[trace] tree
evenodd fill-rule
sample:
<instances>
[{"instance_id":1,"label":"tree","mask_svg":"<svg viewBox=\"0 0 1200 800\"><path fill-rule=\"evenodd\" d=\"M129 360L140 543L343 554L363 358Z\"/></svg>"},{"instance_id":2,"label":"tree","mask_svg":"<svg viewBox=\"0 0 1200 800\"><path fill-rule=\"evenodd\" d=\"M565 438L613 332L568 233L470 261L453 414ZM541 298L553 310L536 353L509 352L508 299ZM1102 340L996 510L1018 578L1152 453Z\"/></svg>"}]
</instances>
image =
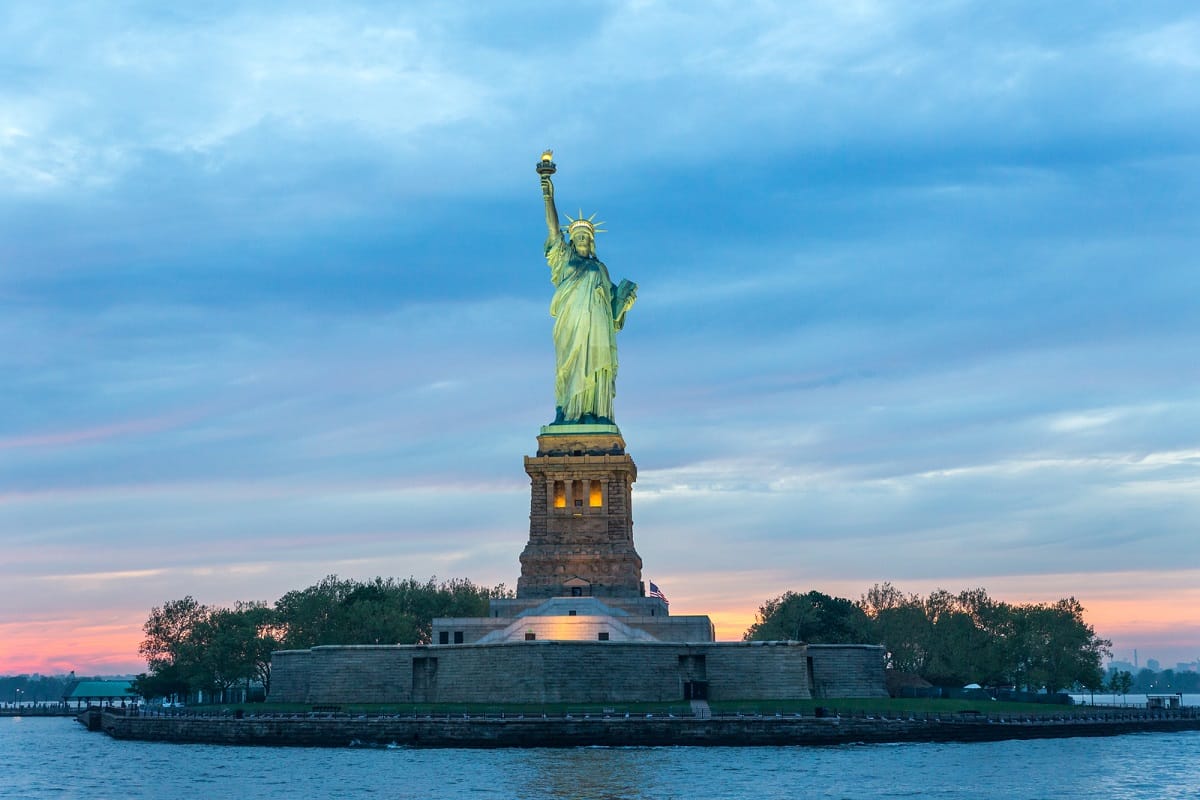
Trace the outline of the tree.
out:
<instances>
[{"instance_id":1,"label":"tree","mask_svg":"<svg viewBox=\"0 0 1200 800\"><path fill-rule=\"evenodd\" d=\"M332 574L315 585L285 594L274 606L282 645L288 649L299 649L328 644L415 644L431 642L433 618L443 616L486 616L489 599L512 596L503 585L488 589L460 579L438 583L435 577L423 582L412 577L402 580L378 578L363 582L342 579Z\"/></svg>"},{"instance_id":2,"label":"tree","mask_svg":"<svg viewBox=\"0 0 1200 800\"><path fill-rule=\"evenodd\" d=\"M1108 683L1106 688L1115 695L1116 694L1126 695L1133 686L1133 676L1131 672L1127 671L1122 671L1114 670L1110 673Z\"/></svg>"},{"instance_id":3,"label":"tree","mask_svg":"<svg viewBox=\"0 0 1200 800\"><path fill-rule=\"evenodd\" d=\"M1031 604L1018 607L1019 648L1025 656L1027 665L1026 680L1031 687L1044 687L1050 693L1079 684L1090 689L1102 683L1101 660L1109 651L1112 642L1097 637L1092 627L1083 622L1083 606L1073 597L1060 600L1052 604Z\"/></svg>"},{"instance_id":4,"label":"tree","mask_svg":"<svg viewBox=\"0 0 1200 800\"><path fill-rule=\"evenodd\" d=\"M864 611L850 600L833 597L814 590L800 596L790 591L761 605L756 622L744 633L744 640L791 640L815 643L859 643L875 641L869 618Z\"/></svg>"},{"instance_id":5,"label":"tree","mask_svg":"<svg viewBox=\"0 0 1200 800\"><path fill-rule=\"evenodd\" d=\"M250 635L243 657L247 668L247 683L255 679L262 684L265 695L270 693L271 656L274 651L280 648L278 623L274 609L260 603L238 603L235 609L243 618L242 624Z\"/></svg>"},{"instance_id":6,"label":"tree","mask_svg":"<svg viewBox=\"0 0 1200 800\"><path fill-rule=\"evenodd\" d=\"M194 626L187 639L182 667L192 688L202 689L221 694L243 681L248 687L251 681L258 678L269 691L270 654L278 645L273 633L273 611L262 603L239 603L232 609L221 608L213 611Z\"/></svg>"},{"instance_id":7,"label":"tree","mask_svg":"<svg viewBox=\"0 0 1200 800\"><path fill-rule=\"evenodd\" d=\"M889 583L875 585L860 599L859 604L873 621L876 630L887 651L888 666L901 671L916 673L936 684L959 686L971 681L996 685L1005 682L1009 671L1009 655L1006 647L1012 624L1009 607L988 597L984 589L965 590L955 595L944 589L936 589L923 599L915 594L905 595Z\"/></svg>"},{"instance_id":8,"label":"tree","mask_svg":"<svg viewBox=\"0 0 1200 800\"><path fill-rule=\"evenodd\" d=\"M168 665L175 665L184 657L193 629L210 615L211 609L199 603L189 595L180 600L165 603L160 607L152 608L150 615L143 627L145 638L139 646L139 652L147 661L152 671Z\"/></svg>"},{"instance_id":9,"label":"tree","mask_svg":"<svg viewBox=\"0 0 1200 800\"><path fill-rule=\"evenodd\" d=\"M301 590L289 591L275 602L276 617L282 631L282 645L284 649L299 649L326 644L334 644L341 634L336 629L334 618L350 588L350 582L338 579L336 575L330 575L318 583Z\"/></svg>"},{"instance_id":10,"label":"tree","mask_svg":"<svg viewBox=\"0 0 1200 800\"><path fill-rule=\"evenodd\" d=\"M962 685L969 680L992 685L1043 687L1052 692L1077 685L1090 689L1102 685L1101 658L1109 653L1110 641L1099 638L1083 619L1083 607L1072 597L1049 604L1013 605L991 599L983 588L964 590L956 595L939 588L924 598L904 594L888 583L874 585L858 602L867 613L887 651L889 667L915 673L940 685Z\"/></svg>"},{"instance_id":11,"label":"tree","mask_svg":"<svg viewBox=\"0 0 1200 800\"><path fill-rule=\"evenodd\" d=\"M968 683L995 683L1002 666L994 662L991 652L995 649L987 632L978 627L967 613L954 609L946 609L938 614L934 622L934 633L930 656L925 668L924 677L937 685L962 686Z\"/></svg>"},{"instance_id":12,"label":"tree","mask_svg":"<svg viewBox=\"0 0 1200 800\"><path fill-rule=\"evenodd\" d=\"M887 666L900 672L923 674L927 665L933 636L933 626L927 615L923 602L916 594L905 595L889 583L874 585L859 601L859 605L873 621L876 637L885 647Z\"/></svg>"},{"instance_id":13,"label":"tree","mask_svg":"<svg viewBox=\"0 0 1200 800\"><path fill-rule=\"evenodd\" d=\"M150 666L150 671L137 677L138 692L148 698L182 694L192 690L222 692L243 681L259 680L269 689L270 653L278 647L273 610L262 603L237 603L233 609L207 607L189 596L152 609L144 628L145 638L138 649Z\"/></svg>"},{"instance_id":14,"label":"tree","mask_svg":"<svg viewBox=\"0 0 1200 800\"><path fill-rule=\"evenodd\" d=\"M991 599L983 588L960 591L956 599L961 612L968 616L979 633L979 646L971 662L975 680L985 685L999 686L1013 682L1015 607L1007 603Z\"/></svg>"},{"instance_id":15,"label":"tree","mask_svg":"<svg viewBox=\"0 0 1200 800\"><path fill-rule=\"evenodd\" d=\"M180 673L177 667L173 664L161 664L158 668L150 672L137 675L133 682L133 692L147 700L186 694L190 688L190 684Z\"/></svg>"}]
</instances>

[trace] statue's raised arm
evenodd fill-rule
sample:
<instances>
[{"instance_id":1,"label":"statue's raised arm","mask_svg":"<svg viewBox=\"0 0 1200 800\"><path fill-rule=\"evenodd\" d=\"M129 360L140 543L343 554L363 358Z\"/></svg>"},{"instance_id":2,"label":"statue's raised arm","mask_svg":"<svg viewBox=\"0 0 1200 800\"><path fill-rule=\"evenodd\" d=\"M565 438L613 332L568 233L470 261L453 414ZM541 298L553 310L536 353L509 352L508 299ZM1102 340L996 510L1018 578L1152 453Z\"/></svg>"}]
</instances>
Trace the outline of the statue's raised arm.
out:
<instances>
[{"instance_id":1,"label":"statue's raised arm","mask_svg":"<svg viewBox=\"0 0 1200 800\"><path fill-rule=\"evenodd\" d=\"M554 335L556 355L556 416L553 425L602 425L617 430L613 420L613 401L617 368L616 332L623 327L626 314L636 298L636 284L626 280L614 285L603 262L596 257L595 236L600 230L591 218L570 219L564 238L555 202L552 176L556 170L551 151L546 150L538 164L548 232L545 250L555 290L549 313L555 318Z\"/></svg>"},{"instance_id":2,"label":"statue's raised arm","mask_svg":"<svg viewBox=\"0 0 1200 800\"><path fill-rule=\"evenodd\" d=\"M545 205L546 220L550 238L561 236L561 230L559 218L554 199L554 187L551 177L556 171L556 166L552 160L553 154L551 150L545 150L538 163L537 170L540 177L542 194Z\"/></svg>"},{"instance_id":3,"label":"statue's raised arm","mask_svg":"<svg viewBox=\"0 0 1200 800\"><path fill-rule=\"evenodd\" d=\"M549 236L561 235L559 218L554 199L554 187L550 176L542 176L541 180L543 197L545 204L546 220L549 232Z\"/></svg>"}]
</instances>

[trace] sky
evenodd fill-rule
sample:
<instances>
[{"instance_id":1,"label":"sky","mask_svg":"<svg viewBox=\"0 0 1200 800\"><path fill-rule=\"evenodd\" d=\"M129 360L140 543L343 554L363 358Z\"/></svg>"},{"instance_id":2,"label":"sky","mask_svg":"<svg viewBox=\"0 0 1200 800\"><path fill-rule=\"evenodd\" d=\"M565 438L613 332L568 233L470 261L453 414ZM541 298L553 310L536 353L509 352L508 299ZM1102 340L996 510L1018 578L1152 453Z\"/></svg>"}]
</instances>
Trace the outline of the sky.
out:
<instances>
[{"instance_id":1,"label":"sky","mask_svg":"<svg viewBox=\"0 0 1200 800\"><path fill-rule=\"evenodd\" d=\"M1118 659L1156 658L1166 666L1200 658L1200 16L1195 2L660 2L219 2L7 2L0 6L0 672L142 672L137 650L149 608L189 594L210 606L275 598L326 577L433 576L515 586L528 529L529 487L522 460L554 412L549 272L541 253L546 230L534 162L553 146L559 207L607 221L596 247L614 278L638 282L638 299L621 332L615 416L639 469L633 503L636 548L676 614L711 614L720 639L738 639L767 598L811 589L854 599L884 580L909 593L977 588L1008 602L1050 602L1073 595Z\"/></svg>"}]
</instances>

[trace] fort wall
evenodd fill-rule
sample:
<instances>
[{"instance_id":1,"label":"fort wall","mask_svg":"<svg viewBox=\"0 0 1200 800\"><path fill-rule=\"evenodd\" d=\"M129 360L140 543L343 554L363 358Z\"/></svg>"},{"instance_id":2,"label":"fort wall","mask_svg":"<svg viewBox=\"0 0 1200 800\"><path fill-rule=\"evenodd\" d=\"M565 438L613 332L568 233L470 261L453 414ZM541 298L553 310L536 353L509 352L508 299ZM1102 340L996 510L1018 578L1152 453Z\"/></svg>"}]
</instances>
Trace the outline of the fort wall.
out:
<instances>
[{"instance_id":1,"label":"fort wall","mask_svg":"<svg viewBox=\"0 0 1200 800\"><path fill-rule=\"evenodd\" d=\"M715 700L807 699L813 697L883 697L883 648L861 645L810 647L801 643L726 642L693 644L661 642L533 641L475 645L374 645L330 646L274 653L270 701L319 705L361 703L592 703L673 702L695 695ZM810 674L821 680L819 693L812 692Z\"/></svg>"}]
</instances>

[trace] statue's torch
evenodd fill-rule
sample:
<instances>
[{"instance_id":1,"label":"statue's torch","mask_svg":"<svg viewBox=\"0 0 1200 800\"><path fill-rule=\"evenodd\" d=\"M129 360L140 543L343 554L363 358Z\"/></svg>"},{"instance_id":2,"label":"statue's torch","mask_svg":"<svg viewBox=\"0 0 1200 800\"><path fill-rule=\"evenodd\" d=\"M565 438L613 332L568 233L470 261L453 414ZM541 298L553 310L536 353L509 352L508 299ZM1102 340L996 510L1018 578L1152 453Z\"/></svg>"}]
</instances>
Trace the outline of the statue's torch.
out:
<instances>
[{"instance_id":1,"label":"statue's torch","mask_svg":"<svg viewBox=\"0 0 1200 800\"><path fill-rule=\"evenodd\" d=\"M539 176L550 176L556 173L556 165L553 160L553 151L548 149L543 152L539 161L536 167L536 171Z\"/></svg>"}]
</instances>

